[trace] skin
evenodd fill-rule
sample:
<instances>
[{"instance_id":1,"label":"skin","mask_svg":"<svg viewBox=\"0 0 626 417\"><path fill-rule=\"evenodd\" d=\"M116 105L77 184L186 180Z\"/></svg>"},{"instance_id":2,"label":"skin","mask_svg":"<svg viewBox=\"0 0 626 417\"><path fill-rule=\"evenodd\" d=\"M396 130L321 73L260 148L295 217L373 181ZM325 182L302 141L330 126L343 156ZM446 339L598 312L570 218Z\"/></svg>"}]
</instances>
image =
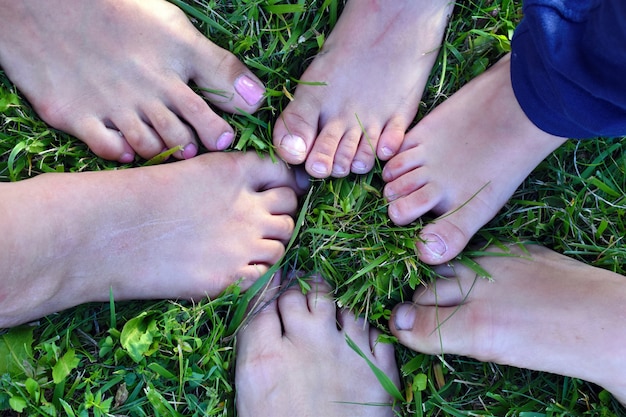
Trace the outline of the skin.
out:
<instances>
[{"instance_id":1,"label":"skin","mask_svg":"<svg viewBox=\"0 0 626 417\"><path fill-rule=\"evenodd\" d=\"M477 276L473 271L458 263L437 267L442 277L433 286L415 291L412 303L401 304L394 309L390 323L391 330L401 343L417 351L432 354L449 353L472 357L481 360L575 377L593 382L609 390L621 403L626 403L626 334L623 330L623 323L626 318L626 277L579 262L540 246L510 247L511 256L486 256L476 260L491 276L493 282ZM492 247L492 252L503 252Z\"/></svg>"},{"instance_id":2,"label":"skin","mask_svg":"<svg viewBox=\"0 0 626 417\"><path fill-rule=\"evenodd\" d=\"M276 121L272 138L281 157L291 164L305 163L306 171L315 178L344 177L350 173L365 174L373 168L376 157L386 161L397 152L409 125L415 116L426 83L439 49L448 19L455 4L447 0L423 1L406 0L389 2L350 0L346 5L339 20L324 44L323 48L300 78L304 83L299 84L292 100Z\"/></svg>"},{"instance_id":3,"label":"skin","mask_svg":"<svg viewBox=\"0 0 626 417\"><path fill-rule=\"evenodd\" d=\"M194 299L217 296L228 286L240 280L244 290L280 259L293 231L298 194L304 193L308 178L267 157L262 159L254 153L210 153L190 160L155 166L115 171L43 174L31 179L14 183L0 183L0 215L4 218L0 256L0 327L9 327L86 302L107 301L111 289L116 300L177 298Z\"/></svg>"},{"instance_id":4,"label":"skin","mask_svg":"<svg viewBox=\"0 0 626 417\"><path fill-rule=\"evenodd\" d=\"M104 158L124 162L131 162L136 154L149 159L165 149L181 146L183 150L174 155L180 159L196 156L200 142L210 150L224 150L230 145L234 137L234 130L209 107L208 103L187 85L192 80L198 87L213 91L202 95L215 107L228 112L254 112L260 105L264 92L262 84L234 55L216 46L197 31L180 9L163 0L101 0L86 2L78 0L22 1L0 0L0 18L3 28L3 35L0 40L0 64L8 76L28 99L36 111L47 123L84 141L94 153Z\"/></svg>"},{"instance_id":5,"label":"skin","mask_svg":"<svg viewBox=\"0 0 626 417\"><path fill-rule=\"evenodd\" d=\"M277 275L257 305L265 306L237 336L237 360L235 381L237 392L236 408L239 416L271 417L312 416L394 416L390 397L378 381L366 363L346 342L347 334L367 357L399 386L399 378L393 347L387 344L376 343L378 332L370 327L363 319L357 319L350 312L338 309L332 297L330 287L319 276L311 283L313 289L304 296L298 285L289 287L285 283L279 296L280 279Z\"/></svg>"},{"instance_id":6,"label":"skin","mask_svg":"<svg viewBox=\"0 0 626 417\"><path fill-rule=\"evenodd\" d=\"M543 132L528 119L516 101L510 81L510 56L507 55L485 73L470 82L431 112L408 133L399 153L388 162L383 170L383 178L387 183L384 189L384 196L389 201L388 214L395 224L406 225L428 212L439 216L422 229L416 245L421 260L430 264L441 264L450 260L460 253L474 234L496 214L522 182L542 160L566 140Z\"/></svg>"}]
</instances>

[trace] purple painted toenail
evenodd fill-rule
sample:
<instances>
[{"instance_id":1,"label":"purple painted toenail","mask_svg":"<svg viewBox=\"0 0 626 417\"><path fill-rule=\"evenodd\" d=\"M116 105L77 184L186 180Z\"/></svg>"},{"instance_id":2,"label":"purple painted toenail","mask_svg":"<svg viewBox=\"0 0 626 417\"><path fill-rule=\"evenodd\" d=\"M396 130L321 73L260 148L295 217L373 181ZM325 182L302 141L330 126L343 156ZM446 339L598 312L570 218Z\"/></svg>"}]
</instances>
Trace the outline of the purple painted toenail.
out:
<instances>
[{"instance_id":1,"label":"purple painted toenail","mask_svg":"<svg viewBox=\"0 0 626 417\"><path fill-rule=\"evenodd\" d=\"M194 157L197 153L197 147L195 144L191 143L184 147L182 154L183 159L189 159Z\"/></svg>"},{"instance_id":2,"label":"purple painted toenail","mask_svg":"<svg viewBox=\"0 0 626 417\"><path fill-rule=\"evenodd\" d=\"M242 75L236 80L234 85L235 89L240 96L245 100L248 105L253 106L257 105L262 99L265 92L264 88L255 82L249 77L245 75Z\"/></svg>"},{"instance_id":3,"label":"purple painted toenail","mask_svg":"<svg viewBox=\"0 0 626 417\"><path fill-rule=\"evenodd\" d=\"M395 308L394 317L394 324L397 330L404 331L409 331L413 329L414 324L416 316L416 311L414 307L410 304L402 304Z\"/></svg>"},{"instance_id":4,"label":"purple painted toenail","mask_svg":"<svg viewBox=\"0 0 626 417\"><path fill-rule=\"evenodd\" d=\"M431 253L434 257L439 258L443 257L447 251L447 246L445 242L438 235L434 234L425 234L420 237L423 239L425 248Z\"/></svg>"},{"instance_id":5,"label":"purple painted toenail","mask_svg":"<svg viewBox=\"0 0 626 417\"><path fill-rule=\"evenodd\" d=\"M306 145L304 141L301 137L294 135L289 134L284 136L281 141L280 146L281 148L290 154L297 157L306 157Z\"/></svg>"},{"instance_id":6,"label":"purple painted toenail","mask_svg":"<svg viewBox=\"0 0 626 417\"><path fill-rule=\"evenodd\" d=\"M217 150L224 150L229 147L232 142L234 138L234 134L231 132L224 132L218 139L216 145Z\"/></svg>"},{"instance_id":7,"label":"purple painted toenail","mask_svg":"<svg viewBox=\"0 0 626 417\"><path fill-rule=\"evenodd\" d=\"M133 161L134 159L134 155L130 153L126 152L120 157L119 162L122 163L129 163Z\"/></svg>"}]
</instances>

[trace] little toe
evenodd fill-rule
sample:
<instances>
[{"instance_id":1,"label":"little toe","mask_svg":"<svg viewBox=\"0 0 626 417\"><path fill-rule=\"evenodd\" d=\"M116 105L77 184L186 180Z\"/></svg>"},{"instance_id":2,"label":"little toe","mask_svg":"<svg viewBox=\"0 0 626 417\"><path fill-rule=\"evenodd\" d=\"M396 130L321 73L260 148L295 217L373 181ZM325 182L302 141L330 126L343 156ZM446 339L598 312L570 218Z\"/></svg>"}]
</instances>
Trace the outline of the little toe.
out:
<instances>
[{"instance_id":1,"label":"little toe","mask_svg":"<svg viewBox=\"0 0 626 417\"><path fill-rule=\"evenodd\" d=\"M135 153L134 149L130 146L122 134L119 130L106 127L100 120L93 118L88 118L66 130L71 134L82 139L92 152L102 158L115 161L122 163L131 163L134 159Z\"/></svg>"}]
</instances>

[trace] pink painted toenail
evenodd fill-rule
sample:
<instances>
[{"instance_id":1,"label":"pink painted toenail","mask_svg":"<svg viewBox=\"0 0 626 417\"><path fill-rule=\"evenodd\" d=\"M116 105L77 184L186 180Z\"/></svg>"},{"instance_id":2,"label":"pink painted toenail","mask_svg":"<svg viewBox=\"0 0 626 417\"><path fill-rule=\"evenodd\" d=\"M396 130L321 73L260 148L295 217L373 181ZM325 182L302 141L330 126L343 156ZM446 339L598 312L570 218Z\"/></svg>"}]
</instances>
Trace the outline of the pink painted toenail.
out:
<instances>
[{"instance_id":1,"label":"pink painted toenail","mask_svg":"<svg viewBox=\"0 0 626 417\"><path fill-rule=\"evenodd\" d=\"M404 331L409 331L413 329L414 324L416 316L416 310L412 305L408 304L402 304L395 308L394 319L394 324L397 330Z\"/></svg>"},{"instance_id":2,"label":"pink painted toenail","mask_svg":"<svg viewBox=\"0 0 626 417\"><path fill-rule=\"evenodd\" d=\"M197 147L195 144L191 143L184 147L182 154L183 159L189 159L194 157L197 153Z\"/></svg>"},{"instance_id":3,"label":"pink painted toenail","mask_svg":"<svg viewBox=\"0 0 626 417\"><path fill-rule=\"evenodd\" d=\"M265 92L265 89L259 85L246 75L242 75L236 80L234 85L235 89L240 96L251 106L257 105L262 99Z\"/></svg>"},{"instance_id":4,"label":"pink painted toenail","mask_svg":"<svg viewBox=\"0 0 626 417\"><path fill-rule=\"evenodd\" d=\"M130 153L127 152L122 155L119 160L120 163L129 163L133 161L134 159L134 155Z\"/></svg>"},{"instance_id":5,"label":"pink painted toenail","mask_svg":"<svg viewBox=\"0 0 626 417\"><path fill-rule=\"evenodd\" d=\"M234 134L231 132L226 132L219 136L216 144L216 148L219 150L224 150L229 147L232 142L234 138Z\"/></svg>"},{"instance_id":6,"label":"pink painted toenail","mask_svg":"<svg viewBox=\"0 0 626 417\"><path fill-rule=\"evenodd\" d=\"M281 141L280 146L281 148L290 154L297 157L306 157L306 145L304 141L301 137L294 135L289 135L284 136Z\"/></svg>"},{"instance_id":7,"label":"pink painted toenail","mask_svg":"<svg viewBox=\"0 0 626 417\"><path fill-rule=\"evenodd\" d=\"M438 235L434 234L425 234L421 237L424 242L424 246L430 253L433 257L437 258L441 258L447 251L447 246L445 242Z\"/></svg>"}]
</instances>

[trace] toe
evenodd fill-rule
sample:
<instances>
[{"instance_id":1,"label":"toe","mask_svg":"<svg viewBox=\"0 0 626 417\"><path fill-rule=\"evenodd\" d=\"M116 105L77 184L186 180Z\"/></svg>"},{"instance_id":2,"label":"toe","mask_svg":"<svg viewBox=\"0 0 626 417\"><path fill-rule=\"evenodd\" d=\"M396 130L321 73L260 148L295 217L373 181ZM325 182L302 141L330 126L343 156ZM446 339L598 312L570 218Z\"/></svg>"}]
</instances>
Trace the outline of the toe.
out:
<instances>
[{"instance_id":1,"label":"toe","mask_svg":"<svg viewBox=\"0 0 626 417\"><path fill-rule=\"evenodd\" d=\"M407 124L402 120L396 119L391 119L380 136L377 148L377 156L382 160L386 161L395 155L396 155L402 145L405 134Z\"/></svg>"},{"instance_id":2,"label":"toe","mask_svg":"<svg viewBox=\"0 0 626 417\"><path fill-rule=\"evenodd\" d=\"M202 94L213 104L224 111L232 113L254 113L261 104L265 93L265 89L261 81L238 59L231 53L210 42L205 38L201 38L197 44L191 61L194 65L190 68L191 78L202 90Z\"/></svg>"},{"instance_id":3,"label":"toe","mask_svg":"<svg viewBox=\"0 0 626 417\"><path fill-rule=\"evenodd\" d=\"M134 160L135 152L118 129L107 128L100 120L93 118L87 118L68 129L68 133L80 138L95 154L102 158L110 160L118 161L122 163L129 163Z\"/></svg>"},{"instance_id":4,"label":"toe","mask_svg":"<svg viewBox=\"0 0 626 417\"><path fill-rule=\"evenodd\" d=\"M397 225L405 225L409 224L435 207L441 197L437 187L432 184L425 184L425 185L408 194L403 196L401 191L390 191L385 187L386 199L391 200L388 206L388 214L393 223ZM396 192L400 193L398 197Z\"/></svg>"},{"instance_id":5,"label":"toe","mask_svg":"<svg viewBox=\"0 0 626 417\"><path fill-rule=\"evenodd\" d=\"M122 115L117 115L111 118L111 122L123 135L125 139L135 152L145 159L149 159L160 153L166 146L155 131L135 114L124 114Z\"/></svg>"},{"instance_id":6,"label":"toe","mask_svg":"<svg viewBox=\"0 0 626 417\"><path fill-rule=\"evenodd\" d=\"M211 110L207 103L187 86L181 83L176 88L172 87L169 93L169 99L173 112L179 117L179 122L177 123L169 117L163 116L162 112L156 113L151 117L155 119L154 123L160 123L155 127L158 132L160 127L163 131L172 130L172 135L183 135L182 126L186 127L182 120L186 121L189 126L194 130L200 140L209 150L214 151L223 150L230 146L234 138L234 133L232 128L226 121ZM187 143L192 143L194 137L187 137ZM175 141L176 136L174 136L171 142Z\"/></svg>"},{"instance_id":7,"label":"toe","mask_svg":"<svg viewBox=\"0 0 626 417\"><path fill-rule=\"evenodd\" d=\"M192 129L186 124L175 114L163 105L157 105L146 112L146 116L155 131L168 149L180 147L184 150L175 153L175 156L180 159L187 159L196 155L198 149Z\"/></svg>"},{"instance_id":8,"label":"toe","mask_svg":"<svg viewBox=\"0 0 626 417\"><path fill-rule=\"evenodd\" d=\"M322 130L317 137L310 152L305 165L307 172L312 176L316 178L326 178L331 174L336 154L341 140L345 132L343 125L337 123L335 124L327 124Z\"/></svg>"},{"instance_id":9,"label":"toe","mask_svg":"<svg viewBox=\"0 0 626 417\"><path fill-rule=\"evenodd\" d=\"M296 165L302 164L306 159L308 155L317 134L318 122L320 111L319 107L311 105L307 102L303 102L296 99L288 105L275 122L273 133L273 142L277 149L278 154L288 163Z\"/></svg>"}]
</instances>

